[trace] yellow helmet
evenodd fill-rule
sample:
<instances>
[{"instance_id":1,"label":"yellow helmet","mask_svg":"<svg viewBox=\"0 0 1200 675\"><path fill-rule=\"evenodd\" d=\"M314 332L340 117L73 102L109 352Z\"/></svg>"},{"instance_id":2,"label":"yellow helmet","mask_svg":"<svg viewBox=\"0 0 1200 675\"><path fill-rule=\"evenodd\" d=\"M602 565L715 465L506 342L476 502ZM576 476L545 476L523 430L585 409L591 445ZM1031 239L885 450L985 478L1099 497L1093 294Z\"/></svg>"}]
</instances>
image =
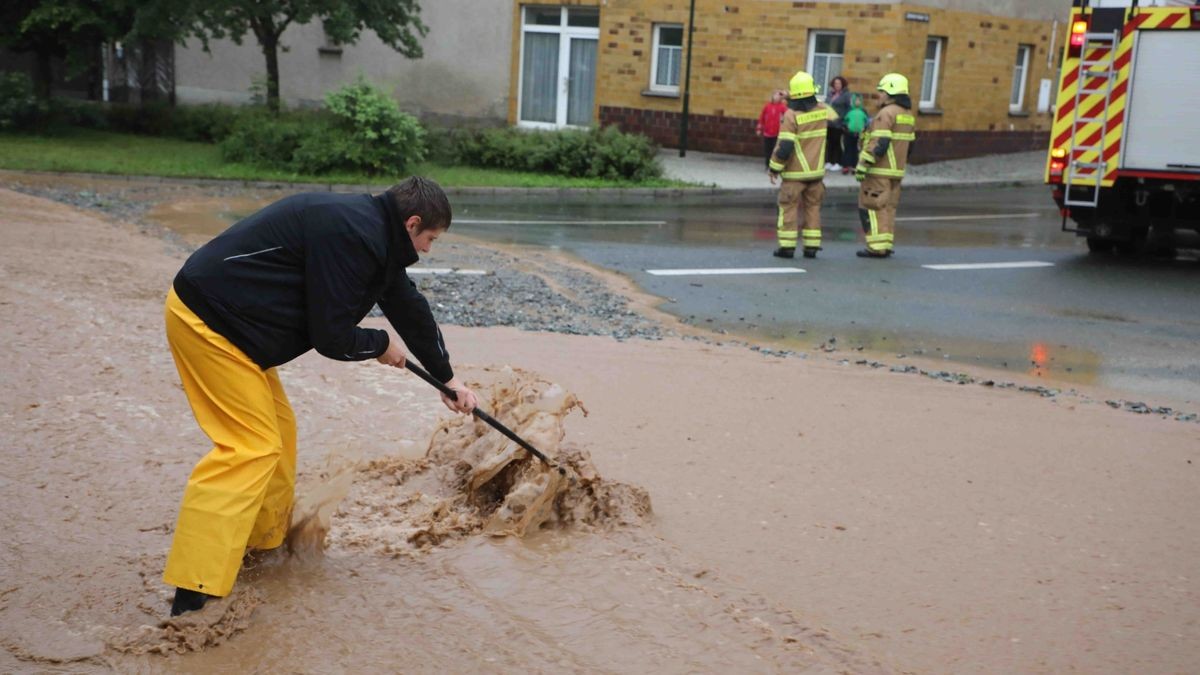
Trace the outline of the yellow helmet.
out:
<instances>
[{"instance_id":1,"label":"yellow helmet","mask_svg":"<svg viewBox=\"0 0 1200 675\"><path fill-rule=\"evenodd\" d=\"M798 71L791 79L789 83L789 97L793 99L804 98L816 95L817 92L813 77L808 73L804 71Z\"/></svg>"},{"instance_id":2,"label":"yellow helmet","mask_svg":"<svg viewBox=\"0 0 1200 675\"><path fill-rule=\"evenodd\" d=\"M882 77L876 89L883 91L890 96L894 96L903 94L908 95L908 81L906 77L897 73L888 73Z\"/></svg>"}]
</instances>

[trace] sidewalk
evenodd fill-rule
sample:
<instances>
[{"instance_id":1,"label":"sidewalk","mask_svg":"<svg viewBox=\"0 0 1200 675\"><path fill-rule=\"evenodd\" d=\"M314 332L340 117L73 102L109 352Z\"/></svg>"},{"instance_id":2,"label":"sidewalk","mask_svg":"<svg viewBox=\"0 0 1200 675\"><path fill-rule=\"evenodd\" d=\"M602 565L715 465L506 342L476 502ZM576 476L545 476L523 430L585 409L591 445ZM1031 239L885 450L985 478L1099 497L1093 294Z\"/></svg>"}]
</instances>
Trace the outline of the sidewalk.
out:
<instances>
[{"instance_id":1,"label":"sidewalk","mask_svg":"<svg viewBox=\"0 0 1200 675\"><path fill-rule=\"evenodd\" d=\"M927 186L951 187L955 186L1042 183L1046 151L1033 151L956 160L909 166L904 182L904 187ZM729 190L772 190L761 158L690 151L681 159L676 149L661 149L658 155L666 177ZM828 172L825 179L826 187L833 190L856 190L858 185L853 175Z\"/></svg>"}]
</instances>

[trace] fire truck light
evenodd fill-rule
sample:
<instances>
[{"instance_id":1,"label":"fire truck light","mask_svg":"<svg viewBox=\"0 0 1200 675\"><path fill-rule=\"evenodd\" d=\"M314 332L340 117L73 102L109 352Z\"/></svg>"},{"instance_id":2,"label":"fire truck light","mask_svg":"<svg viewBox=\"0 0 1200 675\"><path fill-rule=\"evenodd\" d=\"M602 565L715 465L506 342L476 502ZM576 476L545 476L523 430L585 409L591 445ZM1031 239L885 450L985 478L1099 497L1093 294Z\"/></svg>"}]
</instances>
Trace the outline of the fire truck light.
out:
<instances>
[{"instance_id":1,"label":"fire truck light","mask_svg":"<svg viewBox=\"0 0 1200 675\"><path fill-rule=\"evenodd\" d=\"M1193 28L1200 28L1200 5L1191 8L1191 24Z\"/></svg>"},{"instance_id":2,"label":"fire truck light","mask_svg":"<svg viewBox=\"0 0 1200 675\"><path fill-rule=\"evenodd\" d=\"M1070 40L1069 43L1071 47L1082 47L1089 22L1081 20L1072 23Z\"/></svg>"},{"instance_id":3,"label":"fire truck light","mask_svg":"<svg viewBox=\"0 0 1200 675\"><path fill-rule=\"evenodd\" d=\"M1052 150L1051 153L1051 157L1054 158L1061 159L1066 157L1067 152L1065 148L1060 147Z\"/></svg>"}]
</instances>

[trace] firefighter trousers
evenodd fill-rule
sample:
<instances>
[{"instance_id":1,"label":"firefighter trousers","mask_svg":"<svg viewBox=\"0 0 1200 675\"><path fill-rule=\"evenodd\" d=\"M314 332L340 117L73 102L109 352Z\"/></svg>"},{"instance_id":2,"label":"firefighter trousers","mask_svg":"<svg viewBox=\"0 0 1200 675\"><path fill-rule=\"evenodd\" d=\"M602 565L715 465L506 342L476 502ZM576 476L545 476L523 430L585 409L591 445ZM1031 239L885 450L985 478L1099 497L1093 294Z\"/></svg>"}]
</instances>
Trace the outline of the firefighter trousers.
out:
<instances>
[{"instance_id":1,"label":"firefighter trousers","mask_svg":"<svg viewBox=\"0 0 1200 675\"><path fill-rule=\"evenodd\" d=\"M824 180L806 181L794 181L784 180L781 185L778 196L778 208L777 233L778 245L783 248L796 248L798 239L802 239L802 245L806 248L821 248L821 231L820 210L825 192Z\"/></svg>"},{"instance_id":2,"label":"firefighter trousers","mask_svg":"<svg viewBox=\"0 0 1200 675\"><path fill-rule=\"evenodd\" d=\"M900 197L900 180L885 177L868 175L861 184L859 199L859 214L868 249L875 252L884 252L893 250L896 211Z\"/></svg>"},{"instance_id":3,"label":"firefighter trousers","mask_svg":"<svg viewBox=\"0 0 1200 675\"><path fill-rule=\"evenodd\" d=\"M215 446L194 467L187 483L163 577L167 584L216 596L227 596L231 591L247 548L269 549L281 546L290 523L296 468L296 425L294 415L275 369L262 370L245 353L210 328L181 301L172 289L168 295L165 311L167 337L184 390L198 424Z\"/></svg>"}]
</instances>

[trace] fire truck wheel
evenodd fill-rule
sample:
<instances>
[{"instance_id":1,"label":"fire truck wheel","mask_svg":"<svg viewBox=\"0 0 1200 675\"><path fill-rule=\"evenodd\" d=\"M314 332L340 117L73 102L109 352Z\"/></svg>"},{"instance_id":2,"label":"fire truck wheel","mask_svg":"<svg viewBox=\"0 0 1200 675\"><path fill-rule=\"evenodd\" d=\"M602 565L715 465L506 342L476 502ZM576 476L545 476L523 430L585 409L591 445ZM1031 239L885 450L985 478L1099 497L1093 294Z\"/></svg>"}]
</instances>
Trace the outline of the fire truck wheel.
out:
<instances>
[{"instance_id":1,"label":"fire truck wheel","mask_svg":"<svg viewBox=\"0 0 1200 675\"><path fill-rule=\"evenodd\" d=\"M1126 256L1133 257L1138 257L1147 251L1147 233L1145 229L1136 229L1130 233L1129 238L1116 242L1116 247L1119 253Z\"/></svg>"},{"instance_id":2,"label":"fire truck wheel","mask_svg":"<svg viewBox=\"0 0 1200 675\"><path fill-rule=\"evenodd\" d=\"M1112 252L1115 243L1111 240L1098 237L1090 236L1086 239L1088 251L1094 254L1102 254Z\"/></svg>"}]
</instances>

